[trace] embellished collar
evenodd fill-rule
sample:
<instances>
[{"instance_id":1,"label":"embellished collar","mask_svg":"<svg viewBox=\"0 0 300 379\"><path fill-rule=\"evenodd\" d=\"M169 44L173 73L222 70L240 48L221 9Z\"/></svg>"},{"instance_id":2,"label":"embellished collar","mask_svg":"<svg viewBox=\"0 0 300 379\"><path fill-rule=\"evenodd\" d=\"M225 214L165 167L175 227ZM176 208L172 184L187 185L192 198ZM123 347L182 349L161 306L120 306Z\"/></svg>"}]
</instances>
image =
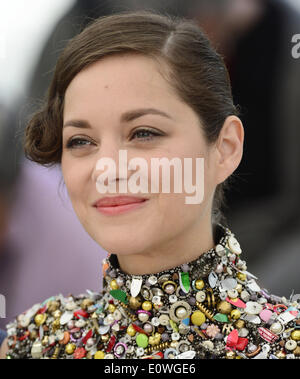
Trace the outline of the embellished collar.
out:
<instances>
[{"instance_id":1,"label":"embellished collar","mask_svg":"<svg viewBox=\"0 0 300 379\"><path fill-rule=\"evenodd\" d=\"M125 273L121 270L116 254L109 254L103 261L103 292L111 295L121 308L128 321L127 325L133 325L132 334L139 333L141 341L137 340L137 344L133 357L147 356L157 349L167 348L163 358L172 358L181 354L187 358L193 358L197 350L204 354L214 348L216 356L224 353L223 335L220 328L212 322L229 323L228 312L232 310L230 303L225 301L228 297L228 291L232 291L231 298L239 303L234 306L245 304L240 300L238 301L236 288L238 284L236 274L246 269L245 262L239 258L242 251L239 243L230 229L220 224L215 224L214 235L215 246L204 253L199 252L199 257L189 262L153 274L135 275ZM209 343L211 341L202 342L210 336L215 338L215 344ZM208 327L207 336L201 331ZM219 307L219 312L215 312L218 301ZM240 278L245 279L246 274L241 274ZM190 349L193 344L197 349ZM179 340L179 346L174 342ZM191 335L191 330L196 333Z\"/></svg>"},{"instance_id":2,"label":"embellished collar","mask_svg":"<svg viewBox=\"0 0 300 379\"><path fill-rule=\"evenodd\" d=\"M123 279L123 281L131 281L137 279L133 282L137 283L137 280L141 281L148 286L155 285L160 277L161 281L171 273L180 273L184 272L187 273L184 277L189 277L189 273L198 278L206 276L213 270L218 262L217 256L216 245L218 251L224 251L225 246L229 247L229 238L231 242L231 249L235 246L235 250L239 255L241 251L239 244L235 238L233 233L227 228L220 224L216 224L213 230L215 246L206 252L199 252L199 257L176 267L168 269L152 274L135 275L124 273L120 268L117 255L113 254L109 254L103 262L103 272L111 277L119 277ZM139 290L137 288L132 290L134 294ZM104 279L103 286L108 282ZM135 294L130 296L136 296Z\"/></svg>"}]
</instances>

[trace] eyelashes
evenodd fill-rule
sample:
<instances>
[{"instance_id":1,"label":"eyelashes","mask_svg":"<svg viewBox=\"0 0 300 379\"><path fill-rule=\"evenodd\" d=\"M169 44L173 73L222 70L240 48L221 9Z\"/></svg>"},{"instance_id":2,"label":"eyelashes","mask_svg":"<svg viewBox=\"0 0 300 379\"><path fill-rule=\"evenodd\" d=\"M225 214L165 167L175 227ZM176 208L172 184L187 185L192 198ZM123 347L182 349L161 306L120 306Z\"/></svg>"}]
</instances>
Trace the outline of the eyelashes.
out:
<instances>
[{"instance_id":1,"label":"eyelashes","mask_svg":"<svg viewBox=\"0 0 300 379\"><path fill-rule=\"evenodd\" d=\"M144 142L151 141L156 138L161 136L162 138L163 134L157 131L150 129L143 128L141 129L135 130L132 134L130 138L130 140L136 140ZM72 137L74 138L70 138L66 144L66 149L82 148L86 146L91 146L89 145L96 143L92 141L92 140L85 137Z\"/></svg>"},{"instance_id":2,"label":"eyelashes","mask_svg":"<svg viewBox=\"0 0 300 379\"><path fill-rule=\"evenodd\" d=\"M136 139L143 140L151 140L155 138L153 137L159 137L163 136L163 134L158 132L151 129L147 129L143 128L144 129L139 129L134 131L133 136L138 135L141 133L142 137ZM146 136L144 135L148 133L148 136Z\"/></svg>"}]
</instances>

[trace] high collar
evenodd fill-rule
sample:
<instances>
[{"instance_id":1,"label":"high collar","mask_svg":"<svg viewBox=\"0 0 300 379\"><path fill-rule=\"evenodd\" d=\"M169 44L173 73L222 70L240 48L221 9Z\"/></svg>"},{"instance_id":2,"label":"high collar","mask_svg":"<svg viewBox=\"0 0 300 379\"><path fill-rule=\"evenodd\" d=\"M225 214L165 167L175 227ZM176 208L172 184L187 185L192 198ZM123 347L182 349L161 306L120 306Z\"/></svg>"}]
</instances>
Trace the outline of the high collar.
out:
<instances>
[{"instance_id":1,"label":"high collar","mask_svg":"<svg viewBox=\"0 0 300 379\"><path fill-rule=\"evenodd\" d=\"M111 253L103 262L103 292L109 301L112 297L114 302L120 306L126 325L132 324L135 329L143 333L147 332L154 334L154 327L161 335L160 340L163 345L171 335L175 338L178 331L181 335L185 335L191 326L196 332L196 336L189 336L184 345L181 352L185 352L189 343L196 344L201 350L203 347L201 341L203 334L197 325L204 324L205 315L211 321L229 322L227 315L218 313L214 315L218 299L227 297L227 291L233 290L238 284L237 276L240 271L245 269L244 261L240 260L241 249L239 243L230 229L220 224L216 224L213 232L215 246L206 252L199 251L198 258L172 268L155 273L140 275L129 274L122 271L116 255ZM223 354L224 344L216 338L216 355ZM214 326L211 334L220 336L220 327ZM148 347L146 350L149 354L153 349ZM190 354L196 354L193 350ZM155 344L154 340L150 343ZM155 338L155 334L151 338Z\"/></svg>"},{"instance_id":2,"label":"high collar","mask_svg":"<svg viewBox=\"0 0 300 379\"><path fill-rule=\"evenodd\" d=\"M116 254L109 254L103 261L103 287L105 287L107 283L106 276L110 278L122 278L124 282L128 281L132 281L133 278L141 278L144 283L151 286L151 283L155 281L154 277L159 278L174 272L188 272L192 274L192 276L197 278L204 277L214 270L220 262L221 255L220 251L224 251L225 247L229 248L228 241L230 237L238 243L230 229L220 224L215 224L213 230L213 235L215 246L209 250L204 252L199 251L199 254L197 258L193 260L165 270L155 273L139 275L129 274L122 271L119 264L118 258Z\"/></svg>"}]
</instances>

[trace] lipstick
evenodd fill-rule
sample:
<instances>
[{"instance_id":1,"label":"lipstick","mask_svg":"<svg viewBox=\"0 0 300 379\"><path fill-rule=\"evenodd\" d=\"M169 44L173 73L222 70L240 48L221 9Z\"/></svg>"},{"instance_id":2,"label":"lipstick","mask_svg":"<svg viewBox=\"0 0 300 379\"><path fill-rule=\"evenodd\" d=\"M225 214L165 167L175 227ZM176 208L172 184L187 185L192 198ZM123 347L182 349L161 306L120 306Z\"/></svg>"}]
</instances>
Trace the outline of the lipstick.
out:
<instances>
[{"instance_id":1,"label":"lipstick","mask_svg":"<svg viewBox=\"0 0 300 379\"><path fill-rule=\"evenodd\" d=\"M140 197L134 196L113 196L109 197L105 197L100 199L94 203L94 207L100 212L107 215L114 215L123 213L139 208L145 204L148 199Z\"/></svg>"}]
</instances>

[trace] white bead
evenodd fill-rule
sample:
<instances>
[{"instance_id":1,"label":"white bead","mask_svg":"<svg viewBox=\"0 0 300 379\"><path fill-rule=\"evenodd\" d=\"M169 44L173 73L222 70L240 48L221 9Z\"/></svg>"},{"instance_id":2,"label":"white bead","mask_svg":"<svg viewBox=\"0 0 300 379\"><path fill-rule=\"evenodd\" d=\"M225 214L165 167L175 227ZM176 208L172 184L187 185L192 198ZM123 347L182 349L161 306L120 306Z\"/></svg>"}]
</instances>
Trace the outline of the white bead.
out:
<instances>
[{"instance_id":1,"label":"white bead","mask_svg":"<svg viewBox=\"0 0 300 379\"><path fill-rule=\"evenodd\" d=\"M230 236L228 240L228 244L230 249L233 253L238 255L241 254L242 250L241 250L239 242L237 241L235 237L231 236Z\"/></svg>"}]
</instances>

